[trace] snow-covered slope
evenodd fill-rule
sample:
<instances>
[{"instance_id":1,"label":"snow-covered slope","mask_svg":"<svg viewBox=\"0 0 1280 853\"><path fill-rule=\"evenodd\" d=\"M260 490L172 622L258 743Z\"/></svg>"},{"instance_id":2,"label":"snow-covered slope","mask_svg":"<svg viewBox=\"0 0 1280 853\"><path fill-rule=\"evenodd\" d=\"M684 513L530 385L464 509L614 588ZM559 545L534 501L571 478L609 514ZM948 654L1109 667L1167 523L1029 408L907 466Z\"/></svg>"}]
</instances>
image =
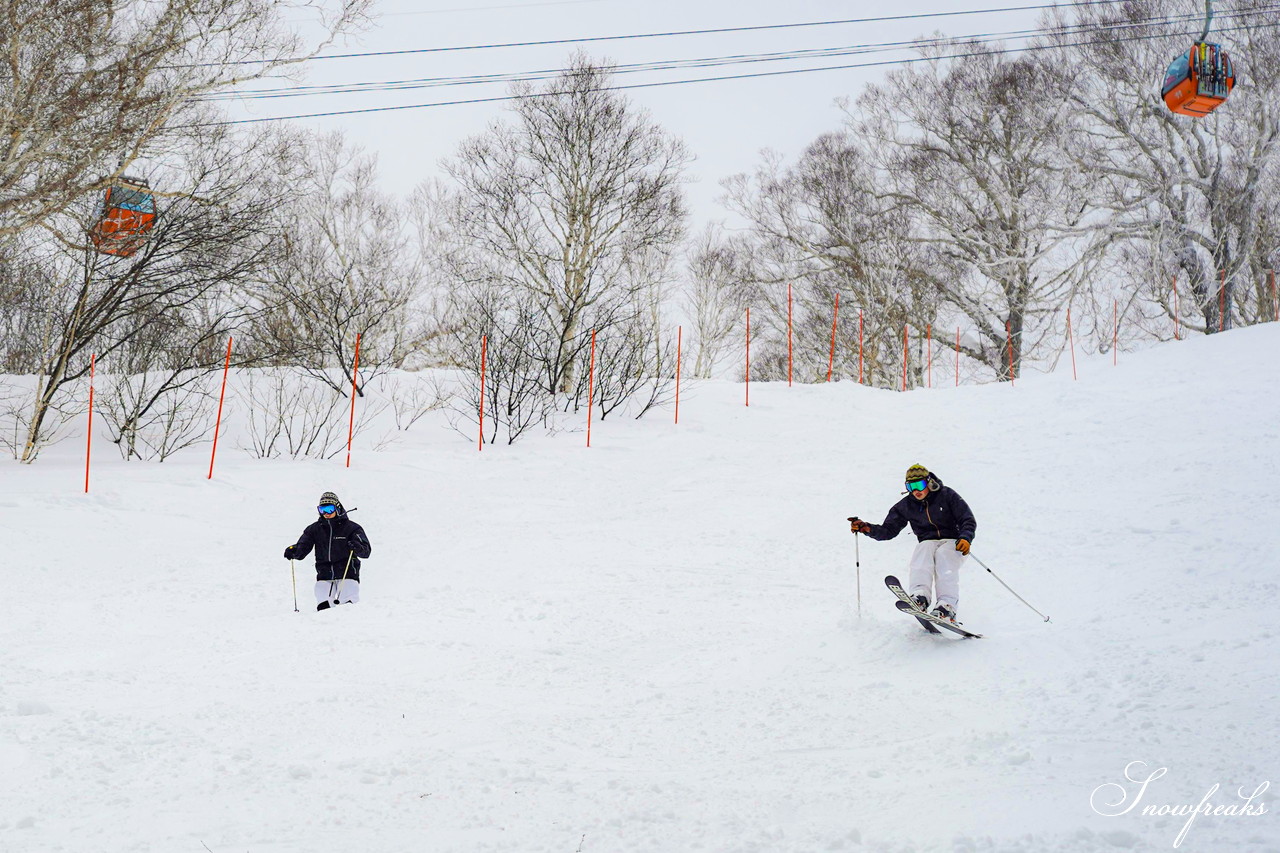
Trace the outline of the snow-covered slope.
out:
<instances>
[{"instance_id":1,"label":"snow-covered slope","mask_svg":"<svg viewBox=\"0 0 1280 853\"><path fill-rule=\"evenodd\" d=\"M1083 364L1079 382L1064 372L1005 385L892 393L855 386L754 385L748 409L739 384L709 383L685 390L679 427L666 415L594 424L591 449L578 431L479 452L453 434L422 424L392 451L357 446L353 462L257 462L225 445L214 481L206 481L207 447L159 464L122 463L97 450L92 494L84 496L76 442L61 444L32 467L5 462L0 508L0 847L3 851L282 853L465 851L932 851L1024 853L1171 849L1187 818L1141 814L1145 806L1191 804L1229 805L1280 775L1277 574L1280 558L1274 473L1280 417L1279 324ZM903 470L920 461L965 495L980 522L973 552L1053 621L1046 625L971 560L963 579L961 618L985 640L932 637L894 609L881 577L902 572L914 540L861 541L861 615L848 514L878 519L899 496ZM315 613L307 567L299 573L297 614L282 549L300 533L323 490L337 490L374 541L359 605ZM1280 851L1280 826L1268 790L1253 800L1266 814L1197 816L1179 849L1196 853ZM1115 805L1126 770L1141 779L1167 767L1131 812Z\"/></svg>"}]
</instances>

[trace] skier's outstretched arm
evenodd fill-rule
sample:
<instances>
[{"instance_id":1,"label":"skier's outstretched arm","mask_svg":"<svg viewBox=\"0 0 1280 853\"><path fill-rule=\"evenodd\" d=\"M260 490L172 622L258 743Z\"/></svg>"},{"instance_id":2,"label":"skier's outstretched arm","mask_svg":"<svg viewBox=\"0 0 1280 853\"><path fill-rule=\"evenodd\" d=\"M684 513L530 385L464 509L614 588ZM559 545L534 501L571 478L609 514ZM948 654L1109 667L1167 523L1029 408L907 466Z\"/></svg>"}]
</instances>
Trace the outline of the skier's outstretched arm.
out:
<instances>
[{"instance_id":1,"label":"skier's outstretched arm","mask_svg":"<svg viewBox=\"0 0 1280 853\"><path fill-rule=\"evenodd\" d=\"M302 560L311 552L314 544L311 534L310 528L306 528L296 543L287 547L284 553L285 559Z\"/></svg>"},{"instance_id":2,"label":"skier's outstretched arm","mask_svg":"<svg viewBox=\"0 0 1280 853\"><path fill-rule=\"evenodd\" d=\"M895 505L890 510L882 524L876 525L851 517L851 529L855 532L861 532L876 540L887 540L895 538L907 524L907 519Z\"/></svg>"}]
</instances>

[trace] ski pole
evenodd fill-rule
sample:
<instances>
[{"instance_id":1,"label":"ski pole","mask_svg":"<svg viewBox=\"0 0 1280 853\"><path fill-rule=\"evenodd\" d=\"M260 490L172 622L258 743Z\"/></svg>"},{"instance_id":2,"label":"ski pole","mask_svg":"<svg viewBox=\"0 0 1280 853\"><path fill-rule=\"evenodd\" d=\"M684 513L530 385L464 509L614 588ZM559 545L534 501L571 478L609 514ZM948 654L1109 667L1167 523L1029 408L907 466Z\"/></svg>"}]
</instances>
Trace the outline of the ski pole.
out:
<instances>
[{"instance_id":1,"label":"ski pole","mask_svg":"<svg viewBox=\"0 0 1280 853\"><path fill-rule=\"evenodd\" d=\"M342 578L335 593L335 604L340 604L339 598L348 573L351 562L355 552L349 550L349 554Z\"/></svg>"},{"instance_id":2,"label":"ski pole","mask_svg":"<svg viewBox=\"0 0 1280 853\"><path fill-rule=\"evenodd\" d=\"M296 587L296 570L294 561L290 558L289 562L291 571L293 591L294 607L295 612L300 612L298 607Z\"/></svg>"},{"instance_id":3,"label":"ski pole","mask_svg":"<svg viewBox=\"0 0 1280 853\"><path fill-rule=\"evenodd\" d=\"M857 601L858 617L861 618L861 593L860 570L860 558L859 535L855 532L855 563L856 571Z\"/></svg>"},{"instance_id":4,"label":"ski pole","mask_svg":"<svg viewBox=\"0 0 1280 853\"><path fill-rule=\"evenodd\" d=\"M856 582L856 594L858 618L861 619L861 593L860 570L860 558L859 535L855 529L855 560ZM856 517L849 517L848 521L852 523L861 520Z\"/></svg>"},{"instance_id":5,"label":"ski pole","mask_svg":"<svg viewBox=\"0 0 1280 853\"><path fill-rule=\"evenodd\" d=\"M988 566L975 555L970 552L969 556L971 557L989 573L1020 601L1043 618L1045 622L1051 622L1050 618L1031 605L1024 599L1014 591Z\"/></svg>"}]
</instances>

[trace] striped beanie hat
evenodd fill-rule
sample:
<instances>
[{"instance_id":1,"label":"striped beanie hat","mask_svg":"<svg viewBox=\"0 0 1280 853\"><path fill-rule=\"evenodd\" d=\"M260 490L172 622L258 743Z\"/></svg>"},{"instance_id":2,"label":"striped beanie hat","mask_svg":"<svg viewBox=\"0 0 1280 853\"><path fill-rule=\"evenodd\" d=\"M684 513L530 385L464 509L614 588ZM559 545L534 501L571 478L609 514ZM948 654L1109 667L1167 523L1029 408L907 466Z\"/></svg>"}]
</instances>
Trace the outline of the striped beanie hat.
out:
<instances>
[{"instance_id":1,"label":"striped beanie hat","mask_svg":"<svg viewBox=\"0 0 1280 853\"><path fill-rule=\"evenodd\" d=\"M906 472L905 479L907 483L924 479L928 479L931 475L930 471L926 467L916 464L908 468Z\"/></svg>"}]
</instances>

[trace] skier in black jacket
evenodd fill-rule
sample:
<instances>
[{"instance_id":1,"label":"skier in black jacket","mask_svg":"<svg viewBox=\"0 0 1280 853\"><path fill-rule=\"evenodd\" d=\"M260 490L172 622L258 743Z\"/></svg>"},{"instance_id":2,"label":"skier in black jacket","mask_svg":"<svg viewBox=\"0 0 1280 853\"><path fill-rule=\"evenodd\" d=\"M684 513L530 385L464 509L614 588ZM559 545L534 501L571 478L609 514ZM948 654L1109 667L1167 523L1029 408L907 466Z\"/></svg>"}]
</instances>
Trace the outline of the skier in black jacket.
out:
<instances>
[{"instance_id":1,"label":"skier in black jacket","mask_svg":"<svg viewBox=\"0 0 1280 853\"><path fill-rule=\"evenodd\" d=\"M908 592L922 610L927 610L931 593L936 586L937 602L933 615L954 621L959 597L959 571L976 532L976 520L965 500L922 465L913 465L907 470L905 479L909 495L891 507L882 525L870 524L855 517L850 519L852 531L879 540L894 539L909 522L919 541L909 564Z\"/></svg>"},{"instance_id":2,"label":"skier in black jacket","mask_svg":"<svg viewBox=\"0 0 1280 853\"><path fill-rule=\"evenodd\" d=\"M303 560L314 547L317 579L315 590L318 610L324 610L333 605L359 602L359 575L362 558L368 558L371 553L371 545L362 527L349 519L337 495L326 491L321 497L317 509L321 517L305 529L296 543L287 547L284 552L284 558L292 560Z\"/></svg>"}]
</instances>

